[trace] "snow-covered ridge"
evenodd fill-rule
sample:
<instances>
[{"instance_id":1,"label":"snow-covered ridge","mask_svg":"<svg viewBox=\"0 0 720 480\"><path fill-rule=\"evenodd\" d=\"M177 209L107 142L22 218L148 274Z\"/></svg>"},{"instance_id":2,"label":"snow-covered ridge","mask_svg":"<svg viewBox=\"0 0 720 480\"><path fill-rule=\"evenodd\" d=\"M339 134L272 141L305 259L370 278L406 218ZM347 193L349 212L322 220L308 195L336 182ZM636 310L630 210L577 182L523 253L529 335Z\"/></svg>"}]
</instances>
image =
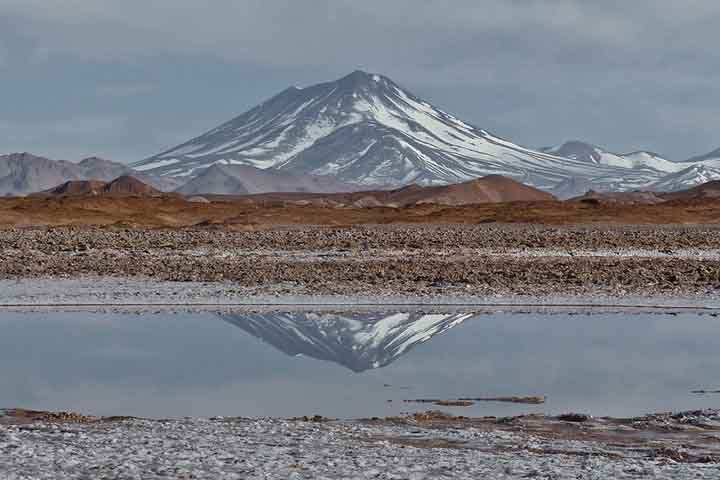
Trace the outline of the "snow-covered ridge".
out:
<instances>
[{"instance_id":1,"label":"snow-covered ridge","mask_svg":"<svg viewBox=\"0 0 720 480\"><path fill-rule=\"evenodd\" d=\"M401 313L345 314L292 313L277 313L273 314L223 315L225 320L290 355L304 355L321 360L332 361L357 372L386 366L408 352L414 347L470 319L474 315L468 313L446 314Z\"/></svg>"},{"instance_id":2,"label":"snow-covered ridge","mask_svg":"<svg viewBox=\"0 0 720 480\"><path fill-rule=\"evenodd\" d=\"M672 192L692 188L711 181L720 180L720 168L714 168L707 166L703 163L699 163L686 168L678 172L668 175L657 182L648 187L649 190L667 192ZM720 167L720 159L718 159L719 163Z\"/></svg>"},{"instance_id":3,"label":"snow-covered ridge","mask_svg":"<svg viewBox=\"0 0 720 480\"><path fill-rule=\"evenodd\" d=\"M631 169L652 169L658 172L671 173L682 170L687 167L682 164L666 159L655 153L644 151L639 151L623 154L612 153L598 146L578 141L570 141L554 147L541 149L541 151L558 156L587 162L592 164Z\"/></svg>"}]
</instances>

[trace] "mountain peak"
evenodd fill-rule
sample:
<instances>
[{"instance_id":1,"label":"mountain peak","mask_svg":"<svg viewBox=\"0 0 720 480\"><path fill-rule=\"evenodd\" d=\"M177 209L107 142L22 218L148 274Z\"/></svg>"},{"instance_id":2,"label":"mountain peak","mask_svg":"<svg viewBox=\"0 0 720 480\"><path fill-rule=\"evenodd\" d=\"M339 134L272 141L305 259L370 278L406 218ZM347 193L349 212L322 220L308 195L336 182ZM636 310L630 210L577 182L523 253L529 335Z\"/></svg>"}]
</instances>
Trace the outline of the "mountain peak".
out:
<instances>
[{"instance_id":1,"label":"mountain peak","mask_svg":"<svg viewBox=\"0 0 720 480\"><path fill-rule=\"evenodd\" d=\"M340 81L377 81L378 78L380 78L380 75L364 71L364 70L357 69L350 73L340 79Z\"/></svg>"},{"instance_id":2,"label":"mountain peak","mask_svg":"<svg viewBox=\"0 0 720 480\"><path fill-rule=\"evenodd\" d=\"M366 79L370 77L371 75L370 73L360 69L356 69L344 77L342 78L345 79Z\"/></svg>"},{"instance_id":3,"label":"mountain peak","mask_svg":"<svg viewBox=\"0 0 720 480\"><path fill-rule=\"evenodd\" d=\"M373 73L369 73L362 70L356 70L351 73L337 80L335 83L342 88L350 90L372 90L383 87L393 83L385 77L381 75Z\"/></svg>"}]
</instances>

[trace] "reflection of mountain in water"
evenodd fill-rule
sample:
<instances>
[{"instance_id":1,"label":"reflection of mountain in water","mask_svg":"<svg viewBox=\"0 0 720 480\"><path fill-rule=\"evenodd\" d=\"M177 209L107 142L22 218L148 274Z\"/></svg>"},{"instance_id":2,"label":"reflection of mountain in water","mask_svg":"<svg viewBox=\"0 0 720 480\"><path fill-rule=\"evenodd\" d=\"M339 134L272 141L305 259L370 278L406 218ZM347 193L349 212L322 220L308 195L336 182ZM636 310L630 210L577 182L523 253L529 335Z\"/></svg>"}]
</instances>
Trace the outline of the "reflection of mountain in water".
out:
<instances>
[{"instance_id":1,"label":"reflection of mountain in water","mask_svg":"<svg viewBox=\"0 0 720 480\"><path fill-rule=\"evenodd\" d=\"M401 313L326 313L287 312L279 313L237 315L223 315L225 320L290 355L302 355L338 363L356 372L383 367L391 363L414 347L445 331L458 325L474 315L465 313L447 314Z\"/></svg>"}]
</instances>

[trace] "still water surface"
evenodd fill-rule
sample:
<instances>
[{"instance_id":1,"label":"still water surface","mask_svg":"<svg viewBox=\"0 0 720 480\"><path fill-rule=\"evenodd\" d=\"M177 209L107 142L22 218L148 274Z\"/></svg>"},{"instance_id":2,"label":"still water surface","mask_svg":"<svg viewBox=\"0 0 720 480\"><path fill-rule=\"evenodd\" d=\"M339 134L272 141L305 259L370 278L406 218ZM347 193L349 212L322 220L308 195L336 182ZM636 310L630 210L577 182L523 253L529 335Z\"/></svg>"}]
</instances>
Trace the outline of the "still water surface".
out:
<instances>
[{"instance_id":1,"label":"still water surface","mask_svg":"<svg viewBox=\"0 0 720 480\"><path fill-rule=\"evenodd\" d=\"M457 414L475 416L579 411L600 415L626 416L658 411L720 407L720 395L692 395L691 389L720 389L720 319L708 315L622 314L571 315L567 314L499 314L368 311L360 313L305 312L205 314L0 313L0 406L55 410L70 410L99 415L131 415L156 418L190 416L293 416L319 414L342 418L381 416L437 408L430 405L403 403L407 399L546 395L545 405L482 403L466 408L442 408Z\"/></svg>"}]
</instances>

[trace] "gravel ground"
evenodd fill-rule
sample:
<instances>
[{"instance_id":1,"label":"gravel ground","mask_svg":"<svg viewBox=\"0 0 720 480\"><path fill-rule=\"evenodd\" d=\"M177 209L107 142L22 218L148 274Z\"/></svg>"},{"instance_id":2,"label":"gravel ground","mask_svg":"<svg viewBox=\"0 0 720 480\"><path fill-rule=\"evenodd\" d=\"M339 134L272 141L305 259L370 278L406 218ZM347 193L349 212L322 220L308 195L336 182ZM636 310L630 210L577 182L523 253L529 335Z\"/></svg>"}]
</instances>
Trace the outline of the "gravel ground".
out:
<instances>
[{"instance_id":1,"label":"gravel ground","mask_svg":"<svg viewBox=\"0 0 720 480\"><path fill-rule=\"evenodd\" d=\"M522 429L490 429L482 425L426 425L414 422L319 422L275 419L192 419L165 421L130 420L83 423L52 423L43 421L0 425L0 474L3 479L84 479L88 478L129 479L189 478L200 479L301 479L375 478L381 479L466 478L516 479L521 478L592 479L659 478L665 479L718 478L720 466L713 456L692 456L693 445L675 448L650 446L650 442L624 445L615 438L560 438Z\"/></svg>"},{"instance_id":2,"label":"gravel ground","mask_svg":"<svg viewBox=\"0 0 720 480\"><path fill-rule=\"evenodd\" d=\"M714 227L596 227L552 228L532 226L389 226L341 228L313 227L246 232L188 230L24 229L0 230L0 279L104 277L130 278L223 285L219 294L233 296L293 295L459 297L523 296L689 296L717 298L720 287L720 231Z\"/></svg>"}]
</instances>

